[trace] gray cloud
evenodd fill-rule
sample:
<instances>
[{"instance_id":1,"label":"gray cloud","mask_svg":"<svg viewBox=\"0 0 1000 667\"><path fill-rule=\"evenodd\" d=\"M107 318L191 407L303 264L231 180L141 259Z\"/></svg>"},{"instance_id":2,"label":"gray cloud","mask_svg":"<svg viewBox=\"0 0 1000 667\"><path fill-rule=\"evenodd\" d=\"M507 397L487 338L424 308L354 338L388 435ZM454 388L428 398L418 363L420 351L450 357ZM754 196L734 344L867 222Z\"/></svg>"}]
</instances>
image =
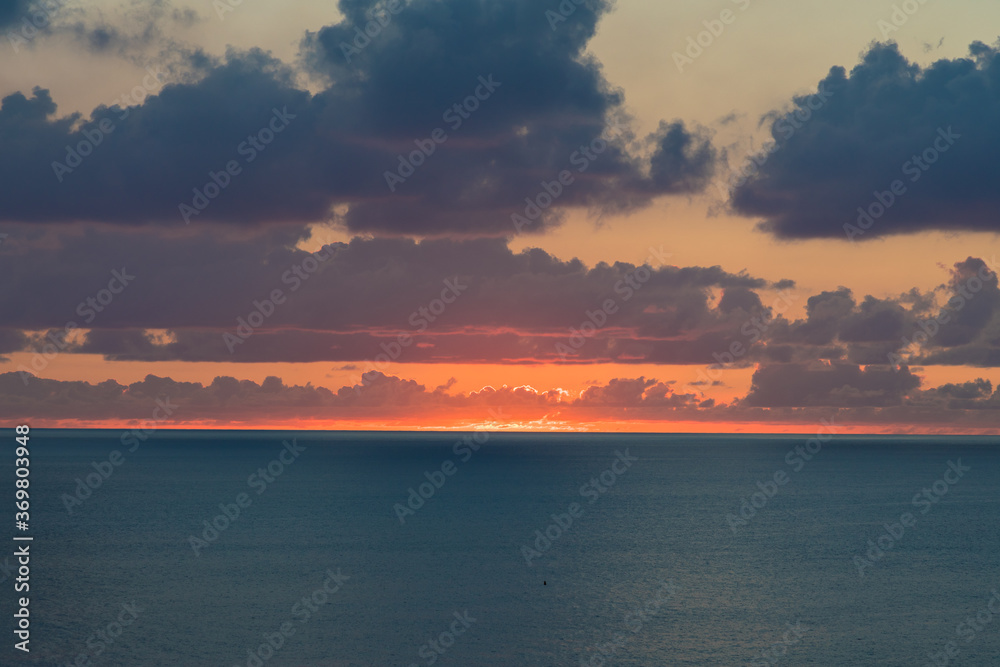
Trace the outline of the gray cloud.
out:
<instances>
[{"instance_id":1,"label":"gray cloud","mask_svg":"<svg viewBox=\"0 0 1000 667\"><path fill-rule=\"evenodd\" d=\"M260 383L221 376L206 384L149 375L144 380L126 385L110 380L98 383L34 379L25 387L16 373L0 373L0 419L31 419L36 424L54 425L71 421L140 424L150 422L156 406L171 406L172 416L158 427L193 423L248 424L294 422L305 420L368 420L388 423L427 418L454 419L471 422L496 421L592 422L612 421L646 422L681 421L801 424L805 433L823 423L838 429L850 425L953 430L996 428L1000 414L1000 392L990 393L990 382L981 379L961 385L946 385L928 390L902 389L918 382L914 376L904 376L894 384L883 374L847 368L819 371L831 374L829 380L785 366L775 374L785 379L817 386L795 403L808 407L750 405L749 398L729 405L674 391L672 383L649 378L618 378L589 388L575 397L555 389L537 390L530 387L488 387L469 393L448 393L451 383L431 390L415 381L375 372L367 374L364 383L332 389L310 385L289 386L273 375ZM859 392L883 401L885 406L857 402ZM749 394L760 398L766 379ZM836 389L834 380L846 382Z\"/></svg>"},{"instance_id":2,"label":"gray cloud","mask_svg":"<svg viewBox=\"0 0 1000 667\"><path fill-rule=\"evenodd\" d=\"M754 373L752 388L742 403L749 407L816 407L820 406L843 407L882 407L902 404L905 396L920 385L920 379L907 369L896 372L886 366L881 367L869 366L864 368L851 364L837 364L815 367L797 364L763 366Z\"/></svg>"},{"instance_id":3,"label":"gray cloud","mask_svg":"<svg viewBox=\"0 0 1000 667\"><path fill-rule=\"evenodd\" d=\"M1000 146L1000 90L994 83L1000 71L998 50L978 42L971 44L968 58L942 59L924 69L906 60L894 43L874 45L850 74L835 66L816 89L830 96L821 106L809 97L794 97L790 112L775 112L770 131L779 146L751 179L734 191L731 204L738 213L763 218L762 228L782 238L854 238L860 240L930 229L1000 231L1000 195L991 178ZM859 207L873 210L872 220L859 223ZM861 235L845 232L845 225L861 226ZM890 191L895 180L903 189L895 194ZM888 205L880 215L878 196Z\"/></svg>"},{"instance_id":4,"label":"gray cloud","mask_svg":"<svg viewBox=\"0 0 1000 667\"><path fill-rule=\"evenodd\" d=\"M8 326L31 330L63 329L70 323L93 330L76 352L100 353L114 359L276 361L356 361L373 358L405 332L421 339L406 352L406 361L513 360L550 359L571 364L614 358L633 363L644 359L667 363L709 362L730 331L736 333L747 313L734 302L759 303L750 290L768 289L767 281L710 267L674 267L650 250L649 267L623 263L586 266L578 260L561 260L538 248L514 254L503 239L447 240L370 239L333 244L316 256L292 248L303 231L286 226L260 233L229 235L216 231L162 235L115 230L60 230L22 226L0 248L0 253L14 280L0 298L0 309L11 314ZM277 289L284 300L234 355L221 338L263 305ZM124 290L96 306L88 301L106 292L114 270L134 277ZM574 329L593 326L600 324L574 354L562 356L556 344L567 345ZM171 330L174 342L156 342L145 330ZM725 308L714 308L712 292L724 291ZM449 288L450 304L436 303Z\"/></svg>"},{"instance_id":5,"label":"gray cloud","mask_svg":"<svg viewBox=\"0 0 1000 667\"><path fill-rule=\"evenodd\" d=\"M646 138L636 138L629 128L622 92L604 80L600 64L585 51L608 4L583 5L560 30L553 30L531 0L413 0L348 64L340 43L352 40L374 2L342 1L345 22L309 34L303 42L304 61L329 81L316 95L298 87L295 72L261 51L230 52L224 62L214 63L199 52L186 54L188 72L204 72L200 79L168 84L140 103L97 108L88 116L58 116L56 103L45 89L7 95L0 108L0 178L9 185L0 196L0 220L29 222L94 221L125 225L304 223L335 218L351 231L395 235L509 236L555 225L568 207L621 212L648 205L655 196L699 192L713 174L717 154L706 131L673 120ZM156 5L131 33L116 24L79 29L92 48L113 50L132 40L153 40L168 13L166 4ZM276 110L289 122L280 134L267 129ZM513 215L522 213L526 223L515 227ZM420 163L412 174L400 162ZM390 171L404 182L386 183Z\"/></svg>"}]
</instances>

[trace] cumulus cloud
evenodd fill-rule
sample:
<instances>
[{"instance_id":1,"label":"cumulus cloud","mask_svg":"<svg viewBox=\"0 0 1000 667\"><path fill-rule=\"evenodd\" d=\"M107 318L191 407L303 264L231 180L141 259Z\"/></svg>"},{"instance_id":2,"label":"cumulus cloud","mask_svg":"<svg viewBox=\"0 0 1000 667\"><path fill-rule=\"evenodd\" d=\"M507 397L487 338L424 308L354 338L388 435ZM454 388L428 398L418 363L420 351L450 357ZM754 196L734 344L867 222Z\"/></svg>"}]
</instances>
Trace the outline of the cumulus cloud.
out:
<instances>
[{"instance_id":1,"label":"cumulus cloud","mask_svg":"<svg viewBox=\"0 0 1000 667\"><path fill-rule=\"evenodd\" d=\"M56 103L46 89L9 94L0 105L0 179L13 186L0 193L0 217L10 222L97 221L124 225L206 223L301 223L334 219L351 231L395 235L511 236L557 224L565 208L581 207L597 211L625 211L649 204L655 196L699 192L712 176L717 156L708 132L672 120L644 139L633 136L621 93L604 78L599 62L585 51L607 3L582 4L567 23L554 31L531 0L412 0L349 63L341 45L351 43L375 1L342 0L343 22L309 34L301 47L312 70L327 77L326 87L314 94L299 87L296 72L262 51L230 52L223 63L212 63L200 54L190 55L189 70L205 72L201 79L171 83L139 103L99 107L87 116L58 116ZM126 34L114 26L87 31L94 48L114 49ZM287 126L272 133L276 113ZM167 7L157 5L153 18L166 17ZM225 173L231 162L238 167L238 176Z\"/></svg>"},{"instance_id":2,"label":"cumulus cloud","mask_svg":"<svg viewBox=\"0 0 1000 667\"><path fill-rule=\"evenodd\" d=\"M1000 72L1000 56L996 48L973 42L966 58L942 59L925 68L908 61L894 43L874 45L849 74L841 67L834 67L816 89L827 98L820 104L817 97L795 97L788 111L774 112L771 132L777 146L755 175L733 192L731 203L738 213L763 219L762 228L781 238L851 238L862 240L929 229L987 231L1000 231L1000 195L988 175L995 171L995 157L1000 146L1000 89L995 83ZM861 235L845 230L845 225L860 227ZM864 220L858 207L872 215ZM892 193L892 184L898 180L897 192Z\"/></svg>"},{"instance_id":3,"label":"cumulus cloud","mask_svg":"<svg viewBox=\"0 0 1000 667\"><path fill-rule=\"evenodd\" d=\"M843 407L882 407L902 404L904 396L920 385L920 379L905 368L897 372L887 366L875 366L861 367L851 364L807 365L799 364L781 364L761 367L754 373L751 390L743 402L747 407L813 407L820 406Z\"/></svg>"},{"instance_id":4,"label":"cumulus cloud","mask_svg":"<svg viewBox=\"0 0 1000 667\"><path fill-rule=\"evenodd\" d=\"M916 343L910 362L916 364L940 364L991 367L1000 365L1000 292L995 261L988 263L980 259L970 257L964 261L955 264L949 281L942 289L947 300L942 308L922 314L918 322L919 329L912 331L909 338Z\"/></svg>"},{"instance_id":5,"label":"cumulus cloud","mask_svg":"<svg viewBox=\"0 0 1000 667\"><path fill-rule=\"evenodd\" d=\"M989 380L978 378L964 383L950 383L924 391L915 392L910 404L927 410L944 411L987 411L1000 410L1000 388L994 392L992 384Z\"/></svg>"},{"instance_id":6,"label":"cumulus cloud","mask_svg":"<svg viewBox=\"0 0 1000 667\"><path fill-rule=\"evenodd\" d=\"M757 350L759 360L805 363L816 360L832 360L858 364L996 366L1000 360L1000 294L993 262L970 257L953 265L947 282L932 292L921 292L915 289L895 297L877 298L870 295L858 302L850 290L843 288L808 297L805 318L792 321L780 320L768 329L767 347Z\"/></svg>"}]
</instances>

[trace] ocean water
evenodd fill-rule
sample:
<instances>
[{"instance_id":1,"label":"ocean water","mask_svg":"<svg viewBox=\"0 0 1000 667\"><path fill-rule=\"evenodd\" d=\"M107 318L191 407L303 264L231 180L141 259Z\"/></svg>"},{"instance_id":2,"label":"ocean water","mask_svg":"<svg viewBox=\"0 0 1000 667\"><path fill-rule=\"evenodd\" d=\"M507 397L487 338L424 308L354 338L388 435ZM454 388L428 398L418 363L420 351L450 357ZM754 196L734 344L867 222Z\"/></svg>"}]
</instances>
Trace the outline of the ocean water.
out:
<instances>
[{"instance_id":1,"label":"ocean water","mask_svg":"<svg viewBox=\"0 0 1000 667\"><path fill-rule=\"evenodd\" d=\"M822 442L802 436L729 436L208 432L163 431L123 446L120 431L36 431L32 433L31 653L14 651L10 624L0 664L250 667L651 665L999 665L1000 657L1000 558L1000 449L997 438L839 436ZM14 610L10 562L0 557L6 610ZM13 494L13 455L0 465Z\"/></svg>"}]
</instances>

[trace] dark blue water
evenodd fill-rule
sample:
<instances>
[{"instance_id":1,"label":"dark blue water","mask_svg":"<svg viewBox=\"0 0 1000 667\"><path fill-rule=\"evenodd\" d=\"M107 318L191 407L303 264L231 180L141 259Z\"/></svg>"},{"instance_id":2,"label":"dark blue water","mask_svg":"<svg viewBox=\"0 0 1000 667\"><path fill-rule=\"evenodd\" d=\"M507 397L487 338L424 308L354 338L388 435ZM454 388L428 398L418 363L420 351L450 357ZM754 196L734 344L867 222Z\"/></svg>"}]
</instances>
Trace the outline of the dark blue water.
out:
<instances>
[{"instance_id":1,"label":"dark blue water","mask_svg":"<svg viewBox=\"0 0 1000 667\"><path fill-rule=\"evenodd\" d=\"M35 431L32 436L31 654L14 651L12 634L0 651L0 664L181 666L516 665L998 665L1000 655L1000 608L1000 463L996 438L836 438L809 455L804 437L480 434L455 448L462 434L159 433L130 452L118 432ZM111 474L81 502L77 480L98 482L94 464ZM13 496L13 456L7 456L0 475ZM11 575L3 574L4 609L14 610Z\"/></svg>"}]
</instances>

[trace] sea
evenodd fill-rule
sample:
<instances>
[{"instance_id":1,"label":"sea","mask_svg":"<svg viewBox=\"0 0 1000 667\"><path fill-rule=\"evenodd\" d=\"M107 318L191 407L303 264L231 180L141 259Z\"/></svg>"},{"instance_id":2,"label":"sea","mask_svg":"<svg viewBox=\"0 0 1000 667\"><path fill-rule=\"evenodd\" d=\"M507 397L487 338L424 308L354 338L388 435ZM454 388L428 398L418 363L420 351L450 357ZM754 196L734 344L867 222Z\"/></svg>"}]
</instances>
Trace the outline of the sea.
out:
<instances>
[{"instance_id":1,"label":"sea","mask_svg":"<svg viewBox=\"0 0 1000 667\"><path fill-rule=\"evenodd\" d=\"M993 437L330 432L32 430L30 437L30 522L26 532L14 529L14 436L0 467L13 538L0 557L0 601L9 625L0 665L181 667L526 666L822 665L845 666L1000 666L1000 439ZM29 652L16 649L19 597L29 597ZM30 557L25 576L14 553L27 543ZM20 578L30 591L14 592Z\"/></svg>"}]
</instances>

